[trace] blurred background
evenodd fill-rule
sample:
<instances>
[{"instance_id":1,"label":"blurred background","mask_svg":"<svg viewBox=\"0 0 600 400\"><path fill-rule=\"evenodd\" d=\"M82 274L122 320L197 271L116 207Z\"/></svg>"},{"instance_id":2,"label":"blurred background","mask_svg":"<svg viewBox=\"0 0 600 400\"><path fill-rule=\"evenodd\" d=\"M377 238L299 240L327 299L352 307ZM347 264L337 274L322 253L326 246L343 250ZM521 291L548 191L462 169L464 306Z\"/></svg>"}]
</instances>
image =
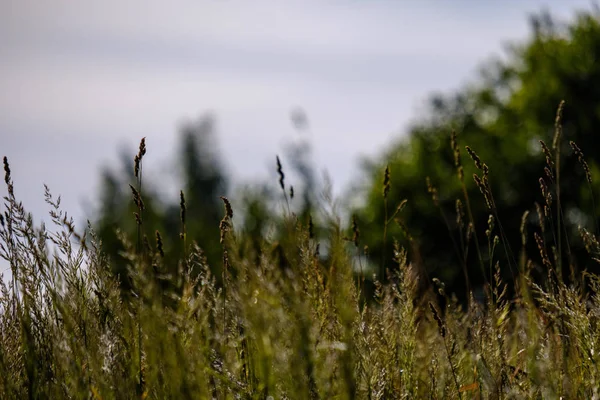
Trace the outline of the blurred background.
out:
<instances>
[{"instance_id":1,"label":"blurred background","mask_svg":"<svg viewBox=\"0 0 600 400\"><path fill-rule=\"evenodd\" d=\"M144 174L161 228L176 233L180 188L187 191L200 219L216 229L222 210L217 196L226 194L236 200L264 196L278 189L275 156L280 155L284 168L295 172L287 182L298 186L298 196L327 187L348 206L367 204L367 210L360 217L367 243L381 233L368 234L368 226L381 217L368 206L377 202L370 193L380 192L382 170L403 138L443 125L447 136L452 128L469 129L461 118L475 106L460 102L473 93L481 94L512 67L529 60L526 56L515 56L514 46L532 44L556 27L577 22L577 10L593 13L596 7L587 0L460 1L173 1L105 1L101 2L0 0L0 154L9 157L16 194L37 221L47 220L43 183L47 184L81 228L88 218L109 232L128 213L115 211L130 198L126 183L132 180L132 163L140 138L146 137L148 152L144 160ZM557 99L547 97L547 125L551 128L558 101L569 95L555 85ZM479 117L493 104L513 102L516 89L495 97L496 102L480 100ZM410 188L420 187L426 196L422 173L414 187L398 188L394 198L405 198ZM576 56L572 61L574 77L588 72ZM576 85L559 74L556 79L575 90ZM423 151L433 154L441 148L437 141ZM514 208L532 200L528 198L508 204ZM527 176L535 176L529 188L536 188L538 169ZM445 276L449 281L460 279L460 272ZM431 215L430 211L413 209L414 214ZM394 179L402 179L397 168L392 168ZM453 207L453 193L447 193L449 207ZM518 126L533 133L531 123ZM513 184L505 193L520 193ZM519 141L526 148L533 136ZM370 243L374 251L382 251L380 244ZM306 194L302 208L313 200ZM574 90L571 97L586 98ZM482 221L487 221L487 214L481 209ZM432 228L423 224L420 234ZM207 231L199 225L197 235ZM590 53L583 47L578 54Z\"/></svg>"},{"instance_id":2,"label":"blurred background","mask_svg":"<svg viewBox=\"0 0 600 400\"><path fill-rule=\"evenodd\" d=\"M165 195L177 197L180 184L169 178L175 166L178 126L210 113L215 117L218 148L228 175L237 183L268 177L283 146L296 135L289 114L299 106L308 115L316 165L330 173L337 194L357 177L360 156L376 156L393 138L404 134L411 119L419 116L430 93L452 90L473 79L481 63L492 56L502 56L505 43L526 38L530 34L528 14L547 9L559 18L572 18L576 8L589 8L590 1L431 1L265 1L247 2L225 1L105 1L93 4L74 1L35 2L3 0L0 4L0 128L2 155L9 156L18 195L37 217L45 214L42 182L62 197L65 208L81 223L94 206L101 181L100 169L119 163L119 152L124 146L132 156L141 137L148 137L147 173L158 180L164 177Z\"/></svg>"}]
</instances>

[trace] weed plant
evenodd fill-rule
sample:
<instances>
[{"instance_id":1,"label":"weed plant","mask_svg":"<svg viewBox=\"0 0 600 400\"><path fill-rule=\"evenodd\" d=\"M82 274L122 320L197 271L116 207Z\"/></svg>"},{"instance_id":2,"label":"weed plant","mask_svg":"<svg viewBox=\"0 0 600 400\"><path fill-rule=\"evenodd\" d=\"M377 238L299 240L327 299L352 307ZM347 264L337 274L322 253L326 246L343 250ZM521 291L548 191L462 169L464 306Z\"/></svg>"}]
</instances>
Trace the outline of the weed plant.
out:
<instances>
[{"instance_id":1,"label":"weed plant","mask_svg":"<svg viewBox=\"0 0 600 400\"><path fill-rule=\"evenodd\" d=\"M284 210L270 234L251 238L236 229L236 214L225 196L221 224L222 267L214 269L208 265L201 249L186 238L186 195L181 192L181 245L186 250L177 273L165 273L163 239L158 231L153 238L141 236L144 219L143 159L146 149L144 140L133 162L138 184L131 186L139 234L133 238L120 235L130 267L128 276L114 276L91 225L80 233L47 188L46 197L54 229L35 225L17 198L8 160L4 158L5 183L8 189L0 222L0 254L10 265L11 275L0 282L0 399L176 399L445 399L600 398L600 329L600 278L592 274L575 274L564 261L569 239L562 235L564 220L560 204L560 157L577 156L591 188L591 177L581 148L571 142L574 155L561 154L560 106L557 116L555 140L551 147L541 143L548 165L539 180L543 201L534 212L510 217L522 219L521 232L504 232L489 184L494 175L471 147L466 150L480 172L473 177L484 198L470 199L465 188L456 208L461 237L456 241L464 261L469 251L476 251L485 281L485 300L460 304L437 279L431 282L394 239L387 237L387 225L400 222L405 202L382 221L383 241L394 248L394 264L370 260L363 253L356 219L347 230L333 214L301 220L291 210L282 162L277 159ZM532 278L532 266L540 261L527 259L523 250L506 248L507 234L520 234L523 248L532 240L538 246L545 279ZM475 232L470 203L484 200L490 212L486 235ZM593 260L600 258L600 244L596 232L580 231ZM365 294L364 281L369 261L378 266L373 297ZM456 134L450 139L459 181L465 181ZM495 251L506 251L506 265L494 262ZM392 182L387 168L382 190L384 199ZM514 275L509 297L503 271ZM121 293L120 281L129 279L131 293ZM468 289L469 278L466 265L462 265ZM429 185L429 191L436 202L436 188ZM210 272L214 270L223 271L218 280Z\"/></svg>"}]
</instances>

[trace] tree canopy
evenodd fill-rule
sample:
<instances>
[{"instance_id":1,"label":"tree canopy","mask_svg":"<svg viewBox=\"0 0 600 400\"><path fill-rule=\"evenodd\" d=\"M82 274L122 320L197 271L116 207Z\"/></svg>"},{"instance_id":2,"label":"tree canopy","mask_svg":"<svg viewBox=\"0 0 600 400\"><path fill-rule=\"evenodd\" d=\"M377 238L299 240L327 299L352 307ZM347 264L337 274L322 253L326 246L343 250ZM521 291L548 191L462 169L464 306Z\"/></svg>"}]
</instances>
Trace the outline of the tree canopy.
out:
<instances>
[{"instance_id":1,"label":"tree canopy","mask_svg":"<svg viewBox=\"0 0 600 400\"><path fill-rule=\"evenodd\" d=\"M595 184L587 182L585 170L571 146L571 140L583 152L592 176L597 173L600 160L598 131L600 127L600 55L600 14L596 10L579 13L571 23L559 23L545 12L531 17L531 36L523 43L512 45L507 58L494 60L485 65L478 81L450 95L436 95L431 99L429 112L377 161L369 163L366 207L356 211L365 244L369 246L370 258L380 275L382 253L386 268L393 255L391 241L394 237L411 250L413 261L420 263L427 278L438 277L462 294L466 285L476 288L491 279L493 264L499 260L503 279L512 279L531 259L533 268L543 275L542 261L534 233L538 234L551 257L554 251L565 265L563 275L594 267L583 263L578 255L585 251L578 230L580 226L595 231L598 208L592 197L597 191ZM408 205L388 225L386 242L378 225L391 215L404 198ZM480 180L486 177L494 204L489 208L474 178L475 172ZM540 141L547 145L554 167L558 166L559 177L549 165L549 175L544 169L547 163ZM464 146L469 147L490 172L479 170ZM541 183L553 197L547 215L543 215L547 197L542 196ZM386 167L389 172L388 195L384 201L382 184ZM466 198L458 175L457 160L463 170ZM469 205L472 212L475 232L469 233ZM561 134L556 151L552 146L557 128ZM557 110L562 101L561 118L556 125ZM523 245L521 231L522 225L527 243ZM491 256L496 234L499 242ZM488 239L489 221L494 224ZM536 202L542 210L540 221ZM454 131L456 142L450 142Z\"/></svg>"}]
</instances>

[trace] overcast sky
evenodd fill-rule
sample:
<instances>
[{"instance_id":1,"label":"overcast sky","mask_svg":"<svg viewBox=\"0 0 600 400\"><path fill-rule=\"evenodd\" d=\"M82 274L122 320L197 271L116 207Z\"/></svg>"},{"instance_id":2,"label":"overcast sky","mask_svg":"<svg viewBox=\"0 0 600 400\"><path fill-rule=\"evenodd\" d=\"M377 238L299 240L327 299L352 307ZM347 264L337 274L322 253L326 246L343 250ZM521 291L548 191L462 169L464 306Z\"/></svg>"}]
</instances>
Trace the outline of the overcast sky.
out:
<instances>
[{"instance_id":1,"label":"overcast sky","mask_svg":"<svg viewBox=\"0 0 600 400\"><path fill-rule=\"evenodd\" d=\"M167 176L172 165L177 125L211 110L217 116L219 145L225 162L237 182L265 177L284 144L296 134L289 121L290 109L300 105L309 117L316 162L330 173L337 193L357 177L359 156L376 156L390 140L404 133L409 122L421 114L426 97L434 91L450 91L475 78L480 63L501 52L506 41L525 39L529 33L528 14L546 7L556 17L571 18L575 9L589 8L591 2L575 0L469 1L380 0L162 1L145 0L61 1L0 0L0 154L10 157L16 193L38 220L47 210L43 202L43 183L47 183L55 194L61 194L66 209L80 221L85 217L83 205L96 197L101 166L115 164L120 146L129 144L133 156L140 138L147 136L146 170L156 177Z\"/></svg>"}]
</instances>

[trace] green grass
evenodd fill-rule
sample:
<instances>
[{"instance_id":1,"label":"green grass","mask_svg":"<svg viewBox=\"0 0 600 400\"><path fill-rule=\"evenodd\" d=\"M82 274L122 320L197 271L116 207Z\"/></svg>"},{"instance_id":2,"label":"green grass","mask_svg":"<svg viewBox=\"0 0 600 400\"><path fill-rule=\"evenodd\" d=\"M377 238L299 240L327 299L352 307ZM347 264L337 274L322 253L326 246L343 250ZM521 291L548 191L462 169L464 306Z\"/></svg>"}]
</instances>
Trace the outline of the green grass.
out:
<instances>
[{"instance_id":1,"label":"green grass","mask_svg":"<svg viewBox=\"0 0 600 400\"><path fill-rule=\"evenodd\" d=\"M181 239L186 255L176 273L165 273L161 238L122 237L130 265L130 278L114 276L92 227L80 233L49 192L47 196L54 228L36 227L15 196L8 162L5 158L5 180L9 190L0 224L0 253L10 264L12 276L2 282L0 302L0 399L44 398L101 399L151 398L236 399L446 399L599 398L600 278L589 273L564 282L560 262L548 255L562 251L545 242L546 235L529 235L523 217L522 243L536 239L545 270L543 281L531 279L532 262L524 258L514 264L516 278L509 289L501 280L503 265L493 262L493 249L481 271L489 277L484 302L459 303L437 279L430 285L394 239L386 237L386 227L402 209L382 221L383 240L395 248L395 262L386 266L387 280L376 282L373 298L364 292L364 275L368 260L360 254L360 229L353 221L349 237L335 215L320 219L323 235L315 238L313 221L301 221L283 204L284 213L273 235L260 238L261 252L253 251L246 236L235 229L236 214L226 198L221 227L223 264L212 270L199 247L187 240L185 229L185 197L181 195ZM486 201L494 215L494 198L487 185L488 168L472 154L482 172L478 183L485 200L464 198L459 208L462 215L461 244L478 243L469 224L469 201ZM506 239L500 223L491 218L489 230L477 240L487 240L491 250ZM132 189L139 227L144 226L142 174ZM594 234L581 230L592 258L600 254L600 246ZM556 217L560 233L560 205L545 204ZM119 279L130 279L131 293L121 293ZM144 155L141 147L135 161L137 176ZM387 172L382 194L389 192L390 178ZM210 270L223 271L218 284ZM460 152L453 137L453 152ZM463 169L456 158L460 178ZM282 190L284 176L279 167Z\"/></svg>"}]
</instances>

